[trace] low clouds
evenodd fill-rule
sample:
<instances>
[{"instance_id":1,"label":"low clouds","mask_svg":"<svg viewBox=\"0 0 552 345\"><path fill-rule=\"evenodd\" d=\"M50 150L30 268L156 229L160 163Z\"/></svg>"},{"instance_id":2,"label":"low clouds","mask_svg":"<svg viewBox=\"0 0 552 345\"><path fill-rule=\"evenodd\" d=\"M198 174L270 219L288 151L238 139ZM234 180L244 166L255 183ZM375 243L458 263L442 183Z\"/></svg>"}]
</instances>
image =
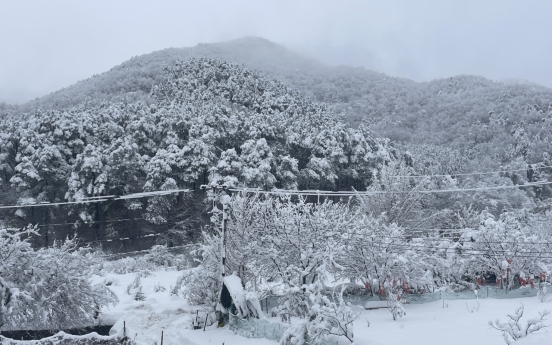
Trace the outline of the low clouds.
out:
<instances>
[{"instance_id":1,"label":"low clouds","mask_svg":"<svg viewBox=\"0 0 552 345\"><path fill-rule=\"evenodd\" d=\"M462 74L477 74L493 79L524 79L552 87L552 66L549 62L552 51L552 22L548 17L552 10L552 2L546 1L405 1L200 1L144 1L130 0L100 1L57 1L41 2L13 1L0 3L0 101L14 103L27 101L107 70L132 56L170 47L192 46L202 42L216 42L247 36L260 36L284 45L291 49L333 65L342 64L361 66L391 75L422 81Z\"/></svg>"}]
</instances>

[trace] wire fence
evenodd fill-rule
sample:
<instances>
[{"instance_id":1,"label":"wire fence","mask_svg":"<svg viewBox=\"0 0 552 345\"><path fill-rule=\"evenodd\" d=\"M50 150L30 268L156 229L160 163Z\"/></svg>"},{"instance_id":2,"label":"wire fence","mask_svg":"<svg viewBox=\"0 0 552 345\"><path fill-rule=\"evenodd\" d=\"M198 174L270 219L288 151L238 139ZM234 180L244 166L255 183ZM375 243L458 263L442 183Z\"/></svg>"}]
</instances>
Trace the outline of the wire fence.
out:
<instances>
[{"instance_id":1,"label":"wire fence","mask_svg":"<svg viewBox=\"0 0 552 345\"><path fill-rule=\"evenodd\" d=\"M511 299L537 296L538 290L537 288L526 287L509 290L498 288L494 286L483 286L475 292L470 290L456 292L452 291L440 291L419 293L403 294L401 298L405 300L406 304L420 304L438 301L441 300L469 300L493 298L496 299ZM344 302L359 306L365 306L367 302L385 300L385 298L377 295L344 295L343 298Z\"/></svg>"},{"instance_id":2,"label":"wire fence","mask_svg":"<svg viewBox=\"0 0 552 345\"><path fill-rule=\"evenodd\" d=\"M538 282L533 289L528 285L525 287L516 288L508 290L491 285L480 286L476 293L468 289L456 292L451 290L417 293L413 293L403 294L401 298L408 304L420 304L438 301L443 299L448 300L468 300L492 298L497 299L513 299L518 298L533 297L537 296L538 290ZM364 307L367 302L380 301L386 300L386 297L381 297L376 293L372 295L368 293L366 294L343 294L343 301L354 306L360 306ZM282 296L270 296L260 301L263 311L270 314L271 310L280 305L284 297Z\"/></svg>"}]
</instances>

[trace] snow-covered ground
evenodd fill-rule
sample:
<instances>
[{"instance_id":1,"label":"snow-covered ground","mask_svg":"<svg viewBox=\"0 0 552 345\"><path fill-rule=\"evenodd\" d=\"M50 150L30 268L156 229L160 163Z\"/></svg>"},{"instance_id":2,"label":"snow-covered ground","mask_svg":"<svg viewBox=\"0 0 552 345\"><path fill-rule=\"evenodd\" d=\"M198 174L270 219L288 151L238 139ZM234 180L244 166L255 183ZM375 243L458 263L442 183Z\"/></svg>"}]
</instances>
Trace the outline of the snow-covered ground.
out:
<instances>
[{"instance_id":1,"label":"snow-covered ground","mask_svg":"<svg viewBox=\"0 0 552 345\"><path fill-rule=\"evenodd\" d=\"M552 309L552 303L540 303L535 296L531 298L509 299L485 299L479 300L479 310L469 313L468 308L473 309L477 304L476 300L463 300L445 301L445 309L441 301L420 304L406 305L406 316L394 322L388 310L382 309L363 312L360 319L355 324L355 340L358 344L381 345L405 344L448 345L483 344L489 345L498 344L505 344L500 332L488 326L488 321L499 319L504 322L509 314L513 314L514 310L523 303L525 307L524 316L521 320L524 325L528 318L538 317L538 312L547 309ZM538 344L552 344L552 332L548 332L544 329L525 339L539 341ZM519 341L515 344L537 344L537 342L530 341L526 342ZM371 322L368 328L366 319Z\"/></svg>"},{"instance_id":2,"label":"snow-covered ground","mask_svg":"<svg viewBox=\"0 0 552 345\"><path fill-rule=\"evenodd\" d=\"M469 313L477 304L477 300L446 300L444 309L442 301L405 306L407 315L401 319L393 321L388 309L363 310L359 319L354 323L355 344L368 345L420 344L428 345L505 344L500 332L491 328L487 323L498 318L503 322L522 302L525 307L524 317L520 320L525 324L526 320L537 316L539 311L546 309L552 310L552 302L540 303L536 297L515 299L479 299L479 309ZM254 345L277 344L277 342L264 339L249 339L234 334L227 326L221 329L214 326L207 327L205 331L192 329L192 321L198 308L190 305L180 297L170 295L170 286L175 284L180 271L154 271L150 276L141 279L143 290L146 296L145 301L136 301L126 292L126 288L133 280L136 274L108 274L103 277L95 277L96 282L106 279L113 279L115 283L111 287L120 299L119 304L106 310L103 320L103 324L112 324L117 321L113 330L122 328L125 321L128 334L138 342L147 345L160 344L162 330L164 334L164 345L178 344L182 345L223 344ZM552 344L552 332L545 329L515 343L518 345L537 344L541 345ZM155 292L154 286L159 284L165 287L165 291ZM552 325L552 317L546 322Z\"/></svg>"},{"instance_id":3,"label":"snow-covered ground","mask_svg":"<svg viewBox=\"0 0 552 345\"><path fill-rule=\"evenodd\" d=\"M275 342L264 339L249 339L236 335L227 327L220 329L215 326L207 327L205 331L201 330L193 330L192 323L199 308L188 304L183 298L170 295L170 287L175 284L177 279L181 272L160 270L154 272L149 276L141 279L142 291L146 296L145 301L137 301L126 292L126 288L134 279L136 274L132 273L120 275L116 274L108 274L103 277L94 277L94 282L102 282L106 279L113 279L114 284L109 287L115 292L119 299L119 303L106 309L102 320L102 324L114 324L112 331L121 330L125 321L127 332L131 338L144 345L160 344L161 336L163 330L163 345L177 344L182 345L218 344L262 345L275 344ZM155 292L154 285L160 285L165 287L165 291Z\"/></svg>"}]
</instances>

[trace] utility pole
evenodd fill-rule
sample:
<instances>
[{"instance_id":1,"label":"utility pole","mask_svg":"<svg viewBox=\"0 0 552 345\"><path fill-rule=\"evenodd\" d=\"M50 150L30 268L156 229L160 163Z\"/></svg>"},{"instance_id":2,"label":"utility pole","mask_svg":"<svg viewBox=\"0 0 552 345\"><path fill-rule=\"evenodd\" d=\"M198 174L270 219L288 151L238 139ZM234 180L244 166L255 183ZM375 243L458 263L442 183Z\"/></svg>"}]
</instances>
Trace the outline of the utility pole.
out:
<instances>
[{"instance_id":1,"label":"utility pole","mask_svg":"<svg viewBox=\"0 0 552 345\"><path fill-rule=\"evenodd\" d=\"M222 262L221 261L222 267L222 277L224 278L225 274L226 254L226 236L228 216L227 212L229 204L231 199L227 193L228 185L201 185L200 188L204 190L211 189L214 195L216 191L222 191L224 194L220 196L219 200L223 207L222 233L222 248L221 252Z\"/></svg>"},{"instance_id":2,"label":"utility pole","mask_svg":"<svg viewBox=\"0 0 552 345\"><path fill-rule=\"evenodd\" d=\"M231 199L229 195L225 194L221 196L220 201L221 202L223 206L222 237L222 277L224 278L225 274L226 254L226 235L228 218L228 214L227 212L229 204Z\"/></svg>"},{"instance_id":3,"label":"utility pole","mask_svg":"<svg viewBox=\"0 0 552 345\"><path fill-rule=\"evenodd\" d=\"M228 185L201 185L200 188L204 190L212 189L214 196L216 191L222 191L224 194L220 196L219 200L223 207L222 232L221 238L222 242L221 249L221 274L222 278L221 281L223 285L224 283L226 259L226 236L228 216L228 207L230 203L231 199L227 193ZM219 325L224 324L224 318L221 311L217 311L218 314L217 317L219 321ZM221 298L220 305L222 300L222 289L220 293Z\"/></svg>"}]
</instances>

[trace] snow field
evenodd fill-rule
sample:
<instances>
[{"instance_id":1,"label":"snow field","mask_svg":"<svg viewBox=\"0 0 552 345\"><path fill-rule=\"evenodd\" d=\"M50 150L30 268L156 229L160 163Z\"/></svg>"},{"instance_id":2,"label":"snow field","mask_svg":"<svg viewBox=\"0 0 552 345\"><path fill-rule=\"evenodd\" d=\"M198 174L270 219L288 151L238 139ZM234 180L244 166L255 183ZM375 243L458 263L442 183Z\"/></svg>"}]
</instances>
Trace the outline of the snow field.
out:
<instances>
[{"instance_id":1,"label":"snow field","mask_svg":"<svg viewBox=\"0 0 552 345\"><path fill-rule=\"evenodd\" d=\"M536 317L539 311L547 309L552 310L552 302L540 303L536 297L512 299L445 300L445 309L442 301L419 304L405 304L406 316L394 322L388 309L363 310L358 320L354 322L355 345L386 345L413 344L436 345L462 345L471 344L500 345L505 344L500 332L490 327L487 322L497 319L504 321L522 302L526 309L521 320L524 325L527 319ZM141 278L142 290L146 296L145 301L135 301L133 296L127 294L126 287L133 281L136 274L107 274L103 277L95 276L93 282L102 282L106 279L111 279L114 283L110 288L118 295L119 303L106 309L102 320L102 324L115 324L111 333L121 330L125 321L128 334L140 344L151 345L160 343L161 331L165 332L163 344L198 345L206 344L273 345L278 343L265 339L251 339L236 335L227 326L219 330L215 325L207 327L205 331L201 330L193 330L192 323L197 310L202 311L200 307L189 305L181 296L170 296L170 287L175 284L181 272L159 270L146 277ZM514 343L517 345L545 345L552 344L552 331L545 329ZM166 290L155 292L155 285L164 286ZM476 306L479 301L479 309L469 313ZM278 322L277 318L268 318L272 322ZM548 318L547 324L552 325L552 319ZM347 344L343 338L340 343Z\"/></svg>"},{"instance_id":2,"label":"snow field","mask_svg":"<svg viewBox=\"0 0 552 345\"><path fill-rule=\"evenodd\" d=\"M546 309L552 309L552 302L540 303L535 296L530 298L507 299L459 300L445 300L445 309L442 301L431 302L422 304L413 304L405 305L406 316L396 321L392 320L390 312L386 309L368 310L364 311L354 325L355 329L355 340L356 344L371 345L418 344L431 345L474 345L478 344L493 345L501 345L505 344L500 332L490 327L488 322L497 318L504 322L507 318L507 314L512 314L522 302L525 307L524 315L521 321L524 326L527 319L536 317L539 311ZM515 342L516 345L539 344L552 344L552 332L545 329L526 338ZM470 310L477 306L479 301L479 309L469 313L466 302ZM548 319L548 324L552 324L552 320ZM367 320L371 322L367 328Z\"/></svg>"}]
</instances>

